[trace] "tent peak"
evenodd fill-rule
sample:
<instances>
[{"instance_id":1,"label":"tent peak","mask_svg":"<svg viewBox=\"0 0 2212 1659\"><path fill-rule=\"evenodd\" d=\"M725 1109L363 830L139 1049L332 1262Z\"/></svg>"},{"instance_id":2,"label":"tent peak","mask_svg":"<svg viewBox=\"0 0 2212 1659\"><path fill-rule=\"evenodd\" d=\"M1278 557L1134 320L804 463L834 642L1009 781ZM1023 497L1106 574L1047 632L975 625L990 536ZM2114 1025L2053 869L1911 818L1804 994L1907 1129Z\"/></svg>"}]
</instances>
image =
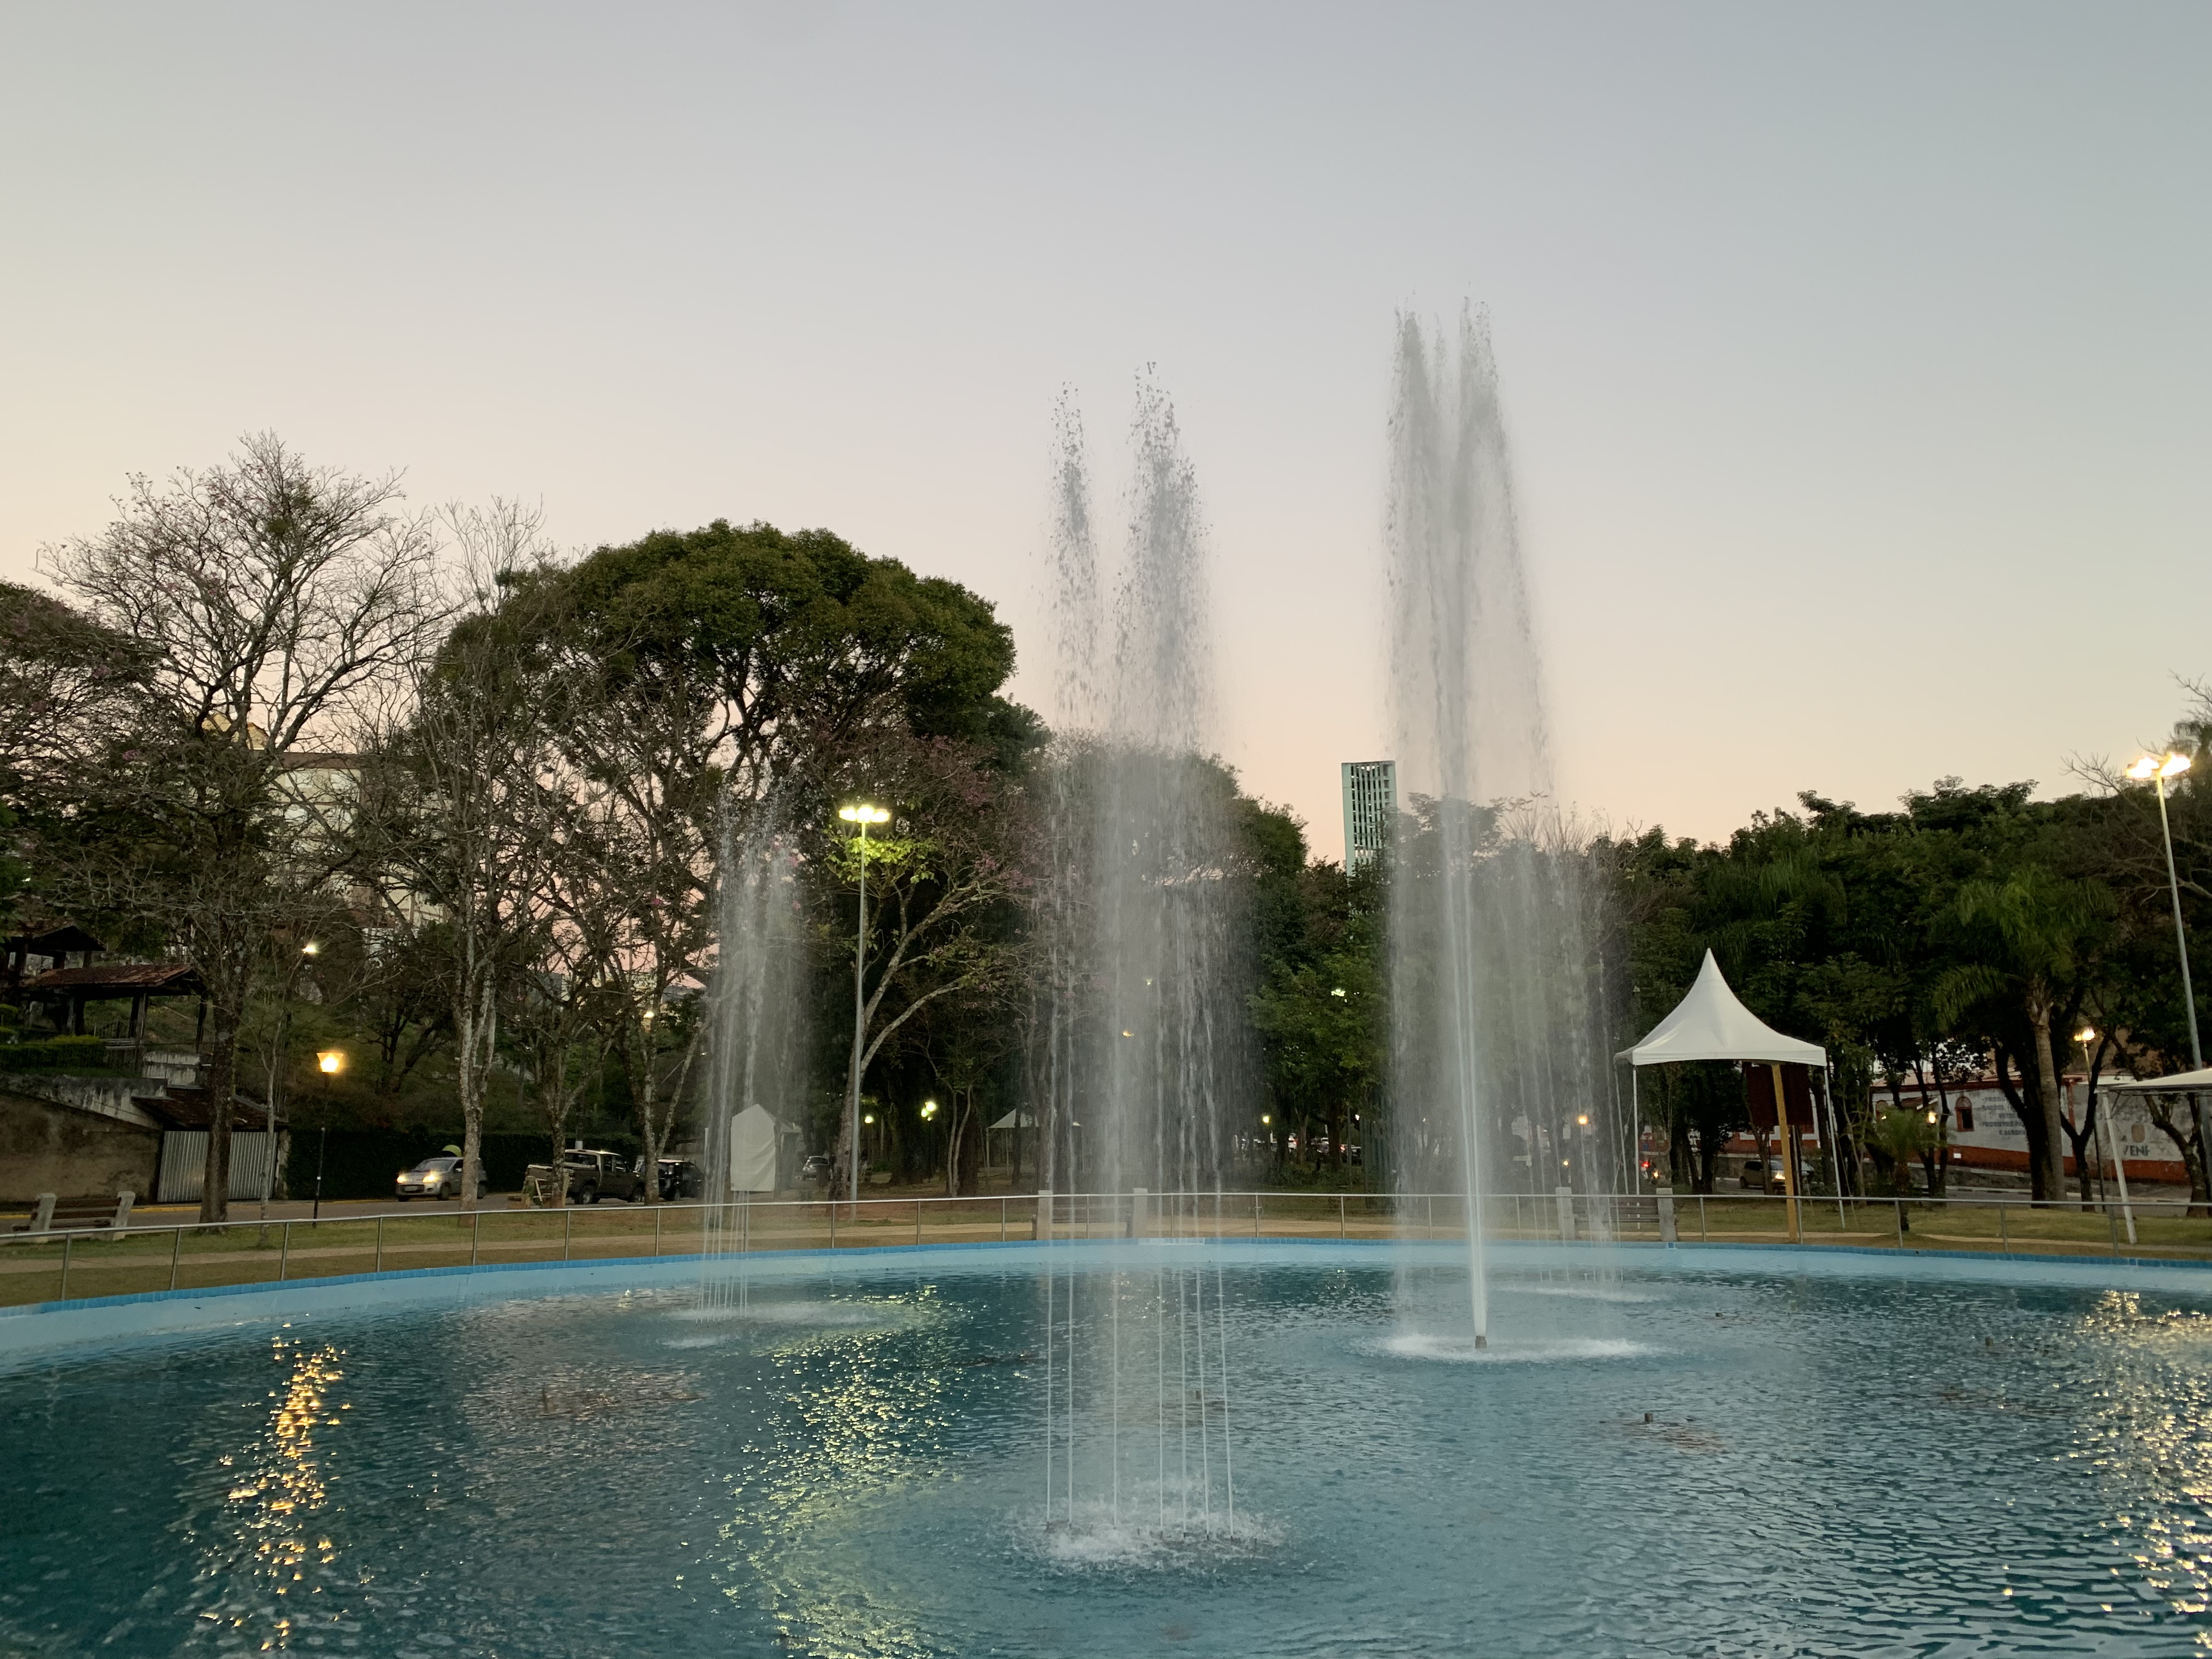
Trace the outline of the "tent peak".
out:
<instances>
[{"instance_id":1,"label":"tent peak","mask_svg":"<svg viewBox=\"0 0 2212 1659\"><path fill-rule=\"evenodd\" d=\"M1774 1031L1744 1006L1728 983L1711 948L1707 948L1692 985L1679 1004L1638 1043L1616 1055L1637 1066L1704 1060L1734 1060L1826 1066L1827 1056L1820 1046Z\"/></svg>"}]
</instances>

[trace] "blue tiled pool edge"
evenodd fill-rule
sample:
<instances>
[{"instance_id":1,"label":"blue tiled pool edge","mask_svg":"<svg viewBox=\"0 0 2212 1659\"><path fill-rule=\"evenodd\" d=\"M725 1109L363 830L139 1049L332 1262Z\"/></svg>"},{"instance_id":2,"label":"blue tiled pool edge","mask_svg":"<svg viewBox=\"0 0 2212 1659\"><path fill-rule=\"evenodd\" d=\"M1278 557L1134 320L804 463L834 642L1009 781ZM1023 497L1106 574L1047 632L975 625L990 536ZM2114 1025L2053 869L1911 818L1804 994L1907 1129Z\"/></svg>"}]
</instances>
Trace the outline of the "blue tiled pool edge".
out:
<instances>
[{"instance_id":1,"label":"blue tiled pool edge","mask_svg":"<svg viewBox=\"0 0 2212 1659\"><path fill-rule=\"evenodd\" d=\"M504 1299L535 1292L664 1288L683 1282L709 1258L692 1254L457 1265L61 1300L0 1308L0 1359L32 1352L319 1314ZM1870 1271L1934 1283L1952 1279L2095 1288L2164 1288L2197 1293L2212 1292L2212 1264L2139 1257L2014 1254L1832 1244L1778 1246L1733 1243L1540 1243L1503 1240L1492 1247L1502 1266L1587 1266L1598 1251L1643 1269L1694 1270L1698 1263L1772 1276L1863 1276ZM1445 1266L1462 1259L1457 1244L1378 1239L1231 1238L1212 1240L984 1241L757 1252L718 1260L753 1263L784 1273L811 1273L862 1262L976 1267L983 1258L1071 1251L1103 1257L1119 1249L1211 1246L1243 1256L1318 1264L1339 1255L1351 1261L1395 1249Z\"/></svg>"}]
</instances>

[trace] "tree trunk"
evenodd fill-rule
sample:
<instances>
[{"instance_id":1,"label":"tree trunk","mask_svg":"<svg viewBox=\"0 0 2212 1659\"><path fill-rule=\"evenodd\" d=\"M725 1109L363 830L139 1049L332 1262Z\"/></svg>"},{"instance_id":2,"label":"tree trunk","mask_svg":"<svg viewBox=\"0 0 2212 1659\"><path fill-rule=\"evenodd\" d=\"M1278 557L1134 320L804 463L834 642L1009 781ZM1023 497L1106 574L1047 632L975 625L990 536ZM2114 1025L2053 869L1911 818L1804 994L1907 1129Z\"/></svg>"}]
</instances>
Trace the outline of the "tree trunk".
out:
<instances>
[{"instance_id":1,"label":"tree trunk","mask_svg":"<svg viewBox=\"0 0 2212 1659\"><path fill-rule=\"evenodd\" d=\"M641 1020L635 1023L629 1046L632 1058L629 1067L633 1097L636 1106L642 1146L641 1187L633 1202L658 1203L658 1167L667 1127L658 1111L658 1069L651 1024Z\"/></svg>"},{"instance_id":2,"label":"tree trunk","mask_svg":"<svg viewBox=\"0 0 2212 1659\"><path fill-rule=\"evenodd\" d=\"M231 1153L232 1102L236 1087L238 1032L242 1023L243 995L227 986L222 994L211 995L210 1007L212 1037L209 1054L207 1086L210 1103L209 1137L199 1216L203 1223L219 1223L227 1219Z\"/></svg>"},{"instance_id":3,"label":"tree trunk","mask_svg":"<svg viewBox=\"0 0 2212 1659\"><path fill-rule=\"evenodd\" d=\"M495 1050L497 1009L494 987L487 975L477 987L464 983L454 1004L457 1044L456 1084L463 1119L460 1206L472 1209L477 1204L480 1174L484 1085Z\"/></svg>"},{"instance_id":4,"label":"tree trunk","mask_svg":"<svg viewBox=\"0 0 2212 1659\"><path fill-rule=\"evenodd\" d=\"M2032 999L2029 1011L2037 1048L2038 1086L2043 1125L2042 1147L2030 1150L2035 1160L2034 1198L2061 1200L2064 1194L2063 1173L2064 1133L2059 1084L2051 1034L2051 1009L2047 998L2039 994Z\"/></svg>"}]
</instances>

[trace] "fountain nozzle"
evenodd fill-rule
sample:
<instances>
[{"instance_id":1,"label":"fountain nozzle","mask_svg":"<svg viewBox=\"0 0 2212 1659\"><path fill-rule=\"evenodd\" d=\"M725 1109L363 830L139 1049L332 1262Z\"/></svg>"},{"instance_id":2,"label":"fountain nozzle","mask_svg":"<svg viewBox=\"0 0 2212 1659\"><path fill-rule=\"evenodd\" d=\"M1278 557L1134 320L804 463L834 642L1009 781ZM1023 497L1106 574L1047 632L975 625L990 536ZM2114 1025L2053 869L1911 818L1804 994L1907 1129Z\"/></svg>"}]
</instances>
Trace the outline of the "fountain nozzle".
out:
<instances>
[{"instance_id":1,"label":"fountain nozzle","mask_svg":"<svg viewBox=\"0 0 2212 1659\"><path fill-rule=\"evenodd\" d=\"M1484 1351L1487 1349L1487 1340L1486 1334L1477 1333L1474 1339L1474 1346L1479 1351Z\"/></svg>"}]
</instances>

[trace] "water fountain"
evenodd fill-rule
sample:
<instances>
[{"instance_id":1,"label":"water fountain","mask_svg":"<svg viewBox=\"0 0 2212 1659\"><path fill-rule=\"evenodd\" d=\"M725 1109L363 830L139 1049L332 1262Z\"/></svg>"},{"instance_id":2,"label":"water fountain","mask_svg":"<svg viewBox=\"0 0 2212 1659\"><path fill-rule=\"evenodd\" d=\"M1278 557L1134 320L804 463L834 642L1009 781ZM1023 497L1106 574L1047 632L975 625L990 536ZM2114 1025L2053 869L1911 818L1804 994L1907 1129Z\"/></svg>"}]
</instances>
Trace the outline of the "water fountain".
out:
<instances>
[{"instance_id":1,"label":"water fountain","mask_svg":"<svg viewBox=\"0 0 2212 1659\"><path fill-rule=\"evenodd\" d=\"M717 902L718 959L712 995L708 1087L702 1128L705 1214L700 1312L704 1316L744 1312L746 1299L752 1199L783 1184L778 1176L783 1122L795 1122L804 1103L808 1079L805 1033L807 947L799 867L780 792L757 801L727 800L719 857Z\"/></svg>"},{"instance_id":2,"label":"water fountain","mask_svg":"<svg viewBox=\"0 0 2212 1659\"><path fill-rule=\"evenodd\" d=\"M1052 863L1039 909L1048 956L1042 1184L1060 1194L1106 1194L1109 1231L1154 1241L1194 1229L1209 1202L1217 1224L1248 1048L1242 1035L1249 971L1239 927L1232 777L1208 755L1212 708L1203 542L1194 477L1168 399L1147 380L1138 388L1126 556L1114 589L1112 652L1099 662L1103 604L1083 428L1071 402L1060 410L1051 542L1057 742L1048 765ZM1142 1529L1150 1539L1237 1534L1225 1313L1219 1267L1158 1255L1144 1269L1046 1278L1045 1512L1054 1525Z\"/></svg>"},{"instance_id":3,"label":"water fountain","mask_svg":"<svg viewBox=\"0 0 2212 1659\"><path fill-rule=\"evenodd\" d=\"M1401 316L1395 359L1388 520L1391 713L1401 797L1411 804L1394 846L1390 896L1394 1169L1400 1190L1465 1194L1471 1324L1477 1347L1489 1341L1488 1199L1524 1159L1528 1188L1589 1187L1607 1165L1602 976L1594 949L1593 903L1570 822L1556 805L1540 669L1517 532L1497 374L1486 325L1470 312L1450 338Z\"/></svg>"}]
</instances>

